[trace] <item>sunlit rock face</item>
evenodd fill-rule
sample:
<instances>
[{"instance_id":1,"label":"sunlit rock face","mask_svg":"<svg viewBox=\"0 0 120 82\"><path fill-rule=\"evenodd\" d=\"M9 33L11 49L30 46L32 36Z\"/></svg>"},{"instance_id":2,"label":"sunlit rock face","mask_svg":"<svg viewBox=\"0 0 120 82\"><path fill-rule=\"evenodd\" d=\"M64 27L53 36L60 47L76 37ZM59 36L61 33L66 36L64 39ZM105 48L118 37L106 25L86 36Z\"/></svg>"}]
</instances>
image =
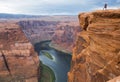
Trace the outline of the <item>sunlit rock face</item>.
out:
<instances>
[{"instance_id":1,"label":"sunlit rock face","mask_svg":"<svg viewBox=\"0 0 120 82\"><path fill-rule=\"evenodd\" d=\"M7 22L3 21L5 22L0 22L0 82L38 82L39 68L39 59L37 55L34 50L33 46L31 44L25 36L26 35L22 32L21 28L16 24L18 23L12 22Z\"/></svg>"},{"instance_id":2,"label":"sunlit rock face","mask_svg":"<svg viewBox=\"0 0 120 82\"><path fill-rule=\"evenodd\" d=\"M114 78L120 75L120 36L120 10L106 10L104 11L100 10L102 11L97 11L89 13L83 13L79 15L80 25L82 28L82 32L79 33L77 37L76 43L74 48L73 51L72 63L70 72L68 74L68 82L105 82ZM110 82L112 82L111 80Z\"/></svg>"},{"instance_id":3,"label":"sunlit rock face","mask_svg":"<svg viewBox=\"0 0 120 82\"><path fill-rule=\"evenodd\" d=\"M116 77L106 82L120 82L120 76Z\"/></svg>"}]
</instances>

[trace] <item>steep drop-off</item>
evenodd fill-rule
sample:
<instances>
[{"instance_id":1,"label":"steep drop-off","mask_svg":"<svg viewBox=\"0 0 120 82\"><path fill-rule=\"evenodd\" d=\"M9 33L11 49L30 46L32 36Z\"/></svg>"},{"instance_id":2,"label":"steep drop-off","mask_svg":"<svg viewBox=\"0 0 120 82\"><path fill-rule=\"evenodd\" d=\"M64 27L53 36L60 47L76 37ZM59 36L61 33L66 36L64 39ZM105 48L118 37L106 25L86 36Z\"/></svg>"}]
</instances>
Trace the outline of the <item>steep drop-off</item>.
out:
<instances>
[{"instance_id":1,"label":"steep drop-off","mask_svg":"<svg viewBox=\"0 0 120 82\"><path fill-rule=\"evenodd\" d=\"M34 49L31 44L27 39L25 36L25 35L19 27L15 22L12 22L8 21L10 22L3 21L5 22L0 22L0 82L38 82L38 77L39 73L38 75L39 65L39 59L37 55L34 50Z\"/></svg>"},{"instance_id":2,"label":"steep drop-off","mask_svg":"<svg viewBox=\"0 0 120 82\"><path fill-rule=\"evenodd\" d=\"M74 50L73 51L72 63L70 72L68 74L68 78L69 76L68 82L105 82L114 78L120 75L120 10L103 10L105 11L100 10L102 11L97 11L89 13L83 13L79 15L80 25L81 26L83 30L79 34L77 37L77 39ZM112 82L111 80L110 82Z\"/></svg>"}]
</instances>

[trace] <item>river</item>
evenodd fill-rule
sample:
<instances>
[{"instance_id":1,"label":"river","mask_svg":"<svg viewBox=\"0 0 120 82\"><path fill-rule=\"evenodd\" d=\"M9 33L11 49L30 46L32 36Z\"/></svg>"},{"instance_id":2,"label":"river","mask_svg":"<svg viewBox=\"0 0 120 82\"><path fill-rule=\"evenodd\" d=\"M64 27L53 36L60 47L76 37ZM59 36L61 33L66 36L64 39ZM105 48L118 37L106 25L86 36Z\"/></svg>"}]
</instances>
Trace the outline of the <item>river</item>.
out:
<instances>
[{"instance_id":1,"label":"river","mask_svg":"<svg viewBox=\"0 0 120 82\"><path fill-rule=\"evenodd\" d=\"M67 78L68 80L67 75L67 74L70 69L71 55L70 54L66 54L58 51L54 49L49 47L50 42L42 42L39 46L43 45L41 46L45 45L44 46L44 49L42 46L41 48L39 52L39 57L42 62L42 63L46 65L52 69L55 75L56 81L54 82L67 82ZM52 60L47 57L42 53L44 51L50 54L53 58L53 60Z\"/></svg>"}]
</instances>

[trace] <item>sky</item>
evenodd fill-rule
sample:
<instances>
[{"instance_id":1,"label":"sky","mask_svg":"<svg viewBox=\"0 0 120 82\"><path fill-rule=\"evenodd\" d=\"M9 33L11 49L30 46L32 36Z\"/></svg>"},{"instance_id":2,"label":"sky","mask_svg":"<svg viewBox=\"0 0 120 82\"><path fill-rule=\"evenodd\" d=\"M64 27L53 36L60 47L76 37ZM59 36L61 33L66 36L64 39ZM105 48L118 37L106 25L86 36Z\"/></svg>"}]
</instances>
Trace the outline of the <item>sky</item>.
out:
<instances>
[{"instance_id":1,"label":"sky","mask_svg":"<svg viewBox=\"0 0 120 82\"><path fill-rule=\"evenodd\" d=\"M85 12L101 9L103 9L104 4L106 3L108 4L108 8L111 9L116 9L120 8L120 0L0 0L0 13L5 13L20 14L36 15L79 15L77 14L81 12Z\"/></svg>"}]
</instances>

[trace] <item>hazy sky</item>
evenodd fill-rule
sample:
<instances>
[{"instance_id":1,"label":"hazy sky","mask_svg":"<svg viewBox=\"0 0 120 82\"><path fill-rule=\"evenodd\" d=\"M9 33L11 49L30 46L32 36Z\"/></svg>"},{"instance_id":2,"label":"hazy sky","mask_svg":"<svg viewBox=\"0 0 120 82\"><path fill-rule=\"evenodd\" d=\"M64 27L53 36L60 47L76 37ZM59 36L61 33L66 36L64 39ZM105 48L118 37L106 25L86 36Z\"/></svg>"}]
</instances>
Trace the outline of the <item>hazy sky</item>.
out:
<instances>
[{"instance_id":1,"label":"hazy sky","mask_svg":"<svg viewBox=\"0 0 120 82\"><path fill-rule=\"evenodd\" d=\"M91 11L91 10L102 9L104 5L105 2L108 3L108 8L113 9L113 8L115 9L120 8L120 0L0 0L0 13L8 13L23 14L27 14L42 15L76 15L80 12Z\"/></svg>"}]
</instances>

